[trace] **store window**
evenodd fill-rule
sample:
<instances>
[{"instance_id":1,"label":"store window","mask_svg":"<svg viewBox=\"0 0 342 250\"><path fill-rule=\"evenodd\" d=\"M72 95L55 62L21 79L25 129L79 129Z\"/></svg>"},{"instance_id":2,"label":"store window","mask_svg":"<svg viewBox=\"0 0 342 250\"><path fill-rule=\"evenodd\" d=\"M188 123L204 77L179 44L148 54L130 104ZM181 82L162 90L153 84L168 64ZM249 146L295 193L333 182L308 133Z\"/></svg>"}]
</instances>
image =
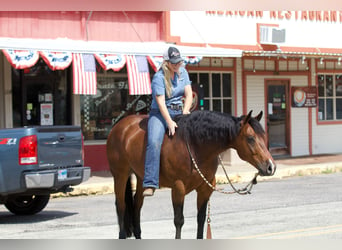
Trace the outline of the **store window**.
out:
<instances>
[{"instance_id":1,"label":"store window","mask_svg":"<svg viewBox=\"0 0 342 250\"><path fill-rule=\"evenodd\" d=\"M128 79L126 69L124 69L119 72L108 71L104 72L103 70L97 73L97 94L93 96L91 95L83 95L80 97L81 117L81 121L82 129L85 140L106 140L109 133L113 125L114 125L125 116L132 114L147 114L149 111L151 99L149 95L129 95L128 86Z\"/></svg>"},{"instance_id":2,"label":"store window","mask_svg":"<svg viewBox=\"0 0 342 250\"><path fill-rule=\"evenodd\" d=\"M206 110L211 110L226 113L232 113L233 109L232 94L232 74L228 73L211 72L209 73L200 73L190 72L189 76L192 83L197 84L201 86L203 91L203 108Z\"/></svg>"},{"instance_id":3,"label":"store window","mask_svg":"<svg viewBox=\"0 0 342 250\"><path fill-rule=\"evenodd\" d=\"M319 105L318 116L319 120L328 120L326 121L335 120L342 120L342 74L325 74L327 75L320 74L318 77L318 97Z\"/></svg>"}]
</instances>

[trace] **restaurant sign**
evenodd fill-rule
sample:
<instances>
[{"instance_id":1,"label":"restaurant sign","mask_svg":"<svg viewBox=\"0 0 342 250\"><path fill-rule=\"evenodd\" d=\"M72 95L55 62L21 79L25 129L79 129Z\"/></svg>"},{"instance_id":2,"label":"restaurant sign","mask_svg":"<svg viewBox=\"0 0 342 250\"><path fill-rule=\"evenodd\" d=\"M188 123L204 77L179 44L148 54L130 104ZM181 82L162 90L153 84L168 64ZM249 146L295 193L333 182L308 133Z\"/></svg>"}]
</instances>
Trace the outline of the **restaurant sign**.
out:
<instances>
[{"instance_id":1,"label":"restaurant sign","mask_svg":"<svg viewBox=\"0 0 342 250\"><path fill-rule=\"evenodd\" d=\"M314 87L299 87L293 86L291 89L292 103L292 107L317 107L317 88L313 86Z\"/></svg>"}]
</instances>

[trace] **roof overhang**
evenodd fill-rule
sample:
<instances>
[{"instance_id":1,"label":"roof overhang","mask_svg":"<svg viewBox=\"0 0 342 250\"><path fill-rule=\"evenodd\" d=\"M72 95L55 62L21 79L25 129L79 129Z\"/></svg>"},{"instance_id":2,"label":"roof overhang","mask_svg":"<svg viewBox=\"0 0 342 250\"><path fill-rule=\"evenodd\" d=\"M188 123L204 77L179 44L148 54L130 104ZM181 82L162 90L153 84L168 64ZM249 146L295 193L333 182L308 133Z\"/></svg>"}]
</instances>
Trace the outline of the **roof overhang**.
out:
<instances>
[{"instance_id":1,"label":"roof overhang","mask_svg":"<svg viewBox=\"0 0 342 250\"><path fill-rule=\"evenodd\" d=\"M0 37L0 49L31 50L44 51L44 50L56 52L90 53L118 54L139 55L161 56L166 48L171 45L164 42L121 42L99 41L93 41L73 40L65 38L50 39L8 38ZM242 50L211 47L201 47L183 46L173 45L178 48L183 56L192 56L215 57L242 57Z\"/></svg>"},{"instance_id":2,"label":"roof overhang","mask_svg":"<svg viewBox=\"0 0 342 250\"><path fill-rule=\"evenodd\" d=\"M329 57L333 58L338 57L342 57L342 51L330 52L323 52L303 51L286 51L276 50L274 51L243 51L243 56L246 57L250 56L271 57L284 57L282 58L291 57L301 57L305 56L310 57Z\"/></svg>"}]
</instances>

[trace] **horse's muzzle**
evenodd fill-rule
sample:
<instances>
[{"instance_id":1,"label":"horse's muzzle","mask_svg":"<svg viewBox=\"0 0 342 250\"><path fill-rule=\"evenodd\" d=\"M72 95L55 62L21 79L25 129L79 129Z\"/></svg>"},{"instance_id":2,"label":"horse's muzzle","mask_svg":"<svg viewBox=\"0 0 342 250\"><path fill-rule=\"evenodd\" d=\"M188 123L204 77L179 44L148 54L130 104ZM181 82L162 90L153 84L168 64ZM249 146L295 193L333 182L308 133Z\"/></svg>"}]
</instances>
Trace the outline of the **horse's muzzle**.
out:
<instances>
[{"instance_id":1,"label":"horse's muzzle","mask_svg":"<svg viewBox=\"0 0 342 250\"><path fill-rule=\"evenodd\" d=\"M268 161L263 164L264 165L259 167L259 172L261 176L270 176L274 175L274 174L276 170L276 165L273 160L269 159Z\"/></svg>"}]
</instances>

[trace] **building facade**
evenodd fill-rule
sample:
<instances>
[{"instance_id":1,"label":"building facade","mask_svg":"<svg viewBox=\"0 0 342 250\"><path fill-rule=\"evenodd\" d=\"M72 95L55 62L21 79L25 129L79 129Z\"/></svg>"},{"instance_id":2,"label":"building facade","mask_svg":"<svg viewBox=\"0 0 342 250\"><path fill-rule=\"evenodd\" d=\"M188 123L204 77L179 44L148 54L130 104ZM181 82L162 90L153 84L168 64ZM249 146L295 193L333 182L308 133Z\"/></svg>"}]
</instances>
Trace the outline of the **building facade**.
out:
<instances>
[{"instance_id":1,"label":"building facade","mask_svg":"<svg viewBox=\"0 0 342 250\"><path fill-rule=\"evenodd\" d=\"M341 153L342 149L338 142L338 132L342 130L342 50L339 44L342 35L337 32L342 26L342 14L338 11L182 11L160 12L85 12L0 12L0 129L32 125L81 125L85 140L85 161L95 172L108 170L105 148L106 138L112 126L123 117L134 113L145 114L149 112L150 94L132 94L128 79L130 70L125 62L119 59L127 55L142 55L148 59L148 73L152 76L156 69L155 62L168 44L175 44L188 59L186 65L195 92L200 93L194 104L194 109L208 109L240 116L252 110L255 115L262 111L264 115L261 122L268 135L268 145L273 155L300 156L333 153ZM73 55L77 53L95 55L96 93L90 94L75 93L75 63ZM224 159L232 164L240 162L233 149L224 153ZM20 56L32 60L22 64L12 59L19 56L13 52L21 52ZM61 56L65 59L60 67L53 64L49 58L62 61ZM115 61L115 67L108 67L107 61Z\"/></svg>"}]
</instances>

